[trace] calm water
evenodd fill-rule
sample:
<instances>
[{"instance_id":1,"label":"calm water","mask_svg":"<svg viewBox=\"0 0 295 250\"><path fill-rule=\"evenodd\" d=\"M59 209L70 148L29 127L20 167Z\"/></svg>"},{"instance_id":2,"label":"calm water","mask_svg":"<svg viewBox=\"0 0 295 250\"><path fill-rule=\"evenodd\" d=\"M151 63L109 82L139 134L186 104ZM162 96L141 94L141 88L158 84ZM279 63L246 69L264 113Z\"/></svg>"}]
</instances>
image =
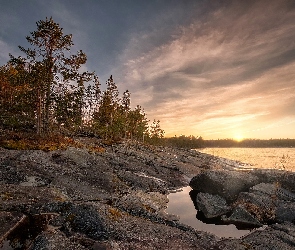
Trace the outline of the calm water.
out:
<instances>
[{"instance_id":1,"label":"calm water","mask_svg":"<svg viewBox=\"0 0 295 250\"><path fill-rule=\"evenodd\" d=\"M170 214L177 214L180 218L180 222L191 226L198 230L212 233L220 237L229 237L238 238L245 235L251 231L247 230L238 230L235 225L222 225L208 224L203 222L197 218L197 211L194 206L193 202L189 194L192 188L188 187L183 187L181 192L172 193L168 195L169 203L166 212Z\"/></svg>"},{"instance_id":2,"label":"calm water","mask_svg":"<svg viewBox=\"0 0 295 250\"><path fill-rule=\"evenodd\" d=\"M251 164L255 168L264 168L279 169L283 169L291 171L295 171L295 148L207 148L200 150L198 148L198 151L216 156L230 159L239 161Z\"/></svg>"}]
</instances>

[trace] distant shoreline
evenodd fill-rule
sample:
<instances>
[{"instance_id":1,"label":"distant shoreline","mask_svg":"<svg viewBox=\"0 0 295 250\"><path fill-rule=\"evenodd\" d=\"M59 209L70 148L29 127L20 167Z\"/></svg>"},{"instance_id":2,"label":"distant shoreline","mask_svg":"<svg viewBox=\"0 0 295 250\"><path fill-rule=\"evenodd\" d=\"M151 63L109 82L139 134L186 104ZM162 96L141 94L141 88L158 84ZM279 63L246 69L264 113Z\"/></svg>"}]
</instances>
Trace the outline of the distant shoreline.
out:
<instances>
[{"instance_id":1,"label":"distant shoreline","mask_svg":"<svg viewBox=\"0 0 295 250\"><path fill-rule=\"evenodd\" d=\"M267 140L255 139L245 139L241 141L236 141L232 139L221 139L219 140L204 140L204 147L214 147L227 148L231 147L248 148L290 148L295 147L295 139L271 139Z\"/></svg>"}]
</instances>

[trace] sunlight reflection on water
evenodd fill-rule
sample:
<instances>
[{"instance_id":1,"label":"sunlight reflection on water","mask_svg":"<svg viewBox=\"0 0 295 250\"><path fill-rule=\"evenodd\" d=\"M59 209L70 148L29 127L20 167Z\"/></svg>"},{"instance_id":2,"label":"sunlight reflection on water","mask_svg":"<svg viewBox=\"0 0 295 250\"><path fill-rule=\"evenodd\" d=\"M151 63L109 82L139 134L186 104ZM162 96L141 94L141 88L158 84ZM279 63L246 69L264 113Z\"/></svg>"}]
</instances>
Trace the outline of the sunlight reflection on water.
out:
<instances>
[{"instance_id":1,"label":"sunlight reflection on water","mask_svg":"<svg viewBox=\"0 0 295 250\"><path fill-rule=\"evenodd\" d=\"M188 186L181 189L184 190L179 192L169 194L168 197L169 201L167 210L165 211L170 214L174 214L180 216L180 222L191 226L198 230L207 232L212 233L220 237L229 237L238 238L245 235L251 231L247 230L238 230L235 225L223 225L207 224L201 221L196 218L197 211L194 206L193 202L190 197L189 193L192 189Z\"/></svg>"},{"instance_id":2,"label":"sunlight reflection on water","mask_svg":"<svg viewBox=\"0 0 295 250\"><path fill-rule=\"evenodd\" d=\"M209 154L242 162L251 164L255 168L262 168L279 169L291 171L295 171L295 148L206 148L202 149L196 149L203 153Z\"/></svg>"}]
</instances>

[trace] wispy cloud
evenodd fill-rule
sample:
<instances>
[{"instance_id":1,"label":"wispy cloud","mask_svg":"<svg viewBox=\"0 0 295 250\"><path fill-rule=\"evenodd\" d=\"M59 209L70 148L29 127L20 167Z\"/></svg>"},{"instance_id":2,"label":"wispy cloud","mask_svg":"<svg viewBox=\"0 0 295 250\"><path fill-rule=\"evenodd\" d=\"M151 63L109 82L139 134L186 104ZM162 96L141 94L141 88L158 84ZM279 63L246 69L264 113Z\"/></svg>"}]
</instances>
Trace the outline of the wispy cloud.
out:
<instances>
[{"instance_id":1,"label":"wispy cloud","mask_svg":"<svg viewBox=\"0 0 295 250\"><path fill-rule=\"evenodd\" d=\"M229 4L220 6L199 19L195 18L188 27L179 27L175 30L175 34L169 41L142 53L139 47L152 41L147 41L149 34L137 36L130 40L129 45L121 56L124 65L125 79L127 86L133 90L136 102L144 104L150 116L161 119L163 126L171 135L175 133L195 133L203 130L204 136L208 136L219 131L224 132L237 127L249 126L259 128L268 122L273 123L288 116L295 117L294 105L295 91L295 75L294 71L295 61L295 9L291 1L246 1L234 1ZM230 136L230 131L227 131L226 135Z\"/></svg>"}]
</instances>

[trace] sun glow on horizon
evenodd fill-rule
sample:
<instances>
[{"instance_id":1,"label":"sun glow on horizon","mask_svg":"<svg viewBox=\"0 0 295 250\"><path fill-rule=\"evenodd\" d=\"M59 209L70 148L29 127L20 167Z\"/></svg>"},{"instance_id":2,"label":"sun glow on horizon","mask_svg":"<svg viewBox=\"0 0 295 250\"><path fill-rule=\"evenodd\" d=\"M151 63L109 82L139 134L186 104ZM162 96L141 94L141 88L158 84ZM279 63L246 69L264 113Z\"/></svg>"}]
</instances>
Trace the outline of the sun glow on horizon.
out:
<instances>
[{"instance_id":1,"label":"sun glow on horizon","mask_svg":"<svg viewBox=\"0 0 295 250\"><path fill-rule=\"evenodd\" d=\"M243 141L244 140L244 136L240 134L236 134L238 135L235 135L233 139L238 142Z\"/></svg>"}]
</instances>

